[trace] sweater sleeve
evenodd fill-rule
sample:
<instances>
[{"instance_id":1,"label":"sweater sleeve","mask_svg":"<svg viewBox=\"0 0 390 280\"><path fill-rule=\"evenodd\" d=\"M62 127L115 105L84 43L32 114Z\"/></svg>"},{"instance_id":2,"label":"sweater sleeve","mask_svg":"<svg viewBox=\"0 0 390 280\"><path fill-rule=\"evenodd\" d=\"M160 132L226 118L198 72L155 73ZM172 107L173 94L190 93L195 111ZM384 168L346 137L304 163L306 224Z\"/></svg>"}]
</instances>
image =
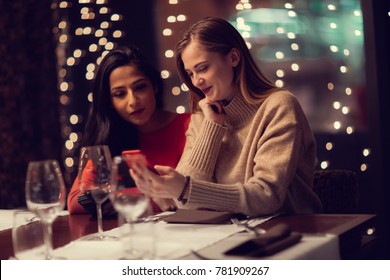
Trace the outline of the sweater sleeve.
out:
<instances>
[{"instance_id":1,"label":"sweater sleeve","mask_svg":"<svg viewBox=\"0 0 390 280\"><path fill-rule=\"evenodd\" d=\"M181 158L176 169L178 171L185 175L189 175L194 179L212 181L214 170L221 144L226 128L220 125L204 119L202 113L196 113L191 117L191 121L188 129L186 133L186 144Z\"/></svg>"}]
</instances>

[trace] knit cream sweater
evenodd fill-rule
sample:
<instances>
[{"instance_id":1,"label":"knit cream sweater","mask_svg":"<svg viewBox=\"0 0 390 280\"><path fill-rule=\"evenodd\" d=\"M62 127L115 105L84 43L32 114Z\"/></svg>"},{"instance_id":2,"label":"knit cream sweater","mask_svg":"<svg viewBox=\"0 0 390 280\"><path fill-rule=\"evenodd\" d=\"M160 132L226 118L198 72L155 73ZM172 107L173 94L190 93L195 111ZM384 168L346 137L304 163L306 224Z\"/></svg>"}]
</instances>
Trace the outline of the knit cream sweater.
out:
<instances>
[{"instance_id":1,"label":"knit cream sweater","mask_svg":"<svg viewBox=\"0 0 390 280\"><path fill-rule=\"evenodd\" d=\"M321 203L312 190L313 176L315 157L315 141L306 118L297 100L291 93L282 90L272 94L260 105L249 105L239 93L224 109L227 116L224 126L205 120L202 112L193 113L187 133L187 140L183 155L176 169L183 174L191 176L190 187L186 203L177 203L179 208L197 209L202 208L246 214L252 216L266 215L274 213L312 213L321 211Z\"/></svg>"}]
</instances>

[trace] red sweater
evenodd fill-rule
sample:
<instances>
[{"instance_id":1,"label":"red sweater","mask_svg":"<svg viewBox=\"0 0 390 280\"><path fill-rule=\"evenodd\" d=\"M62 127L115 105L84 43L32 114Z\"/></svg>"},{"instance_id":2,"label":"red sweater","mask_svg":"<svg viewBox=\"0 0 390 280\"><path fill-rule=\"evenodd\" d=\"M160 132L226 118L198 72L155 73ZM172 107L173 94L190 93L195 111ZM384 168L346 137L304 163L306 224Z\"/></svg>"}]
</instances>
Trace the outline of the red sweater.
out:
<instances>
[{"instance_id":1,"label":"red sweater","mask_svg":"<svg viewBox=\"0 0 390 280\"><path fill-rule=\"evenodd\" d=\"M180 158L183 151L186 139L185 133L188 127L190 119L190 114L178 114L176 118L169 124L165 127L159 130L153 132L141 134L140 137L140 148L146 157L150 165L153 166L157 164L169 166L175 168ZM86 213L83 207L78 203L78 197L81 193L79 187L78 178L76 178L68 195L67 204L68 210L70 214L81 213Z\"/></svg>"}]
</instances>

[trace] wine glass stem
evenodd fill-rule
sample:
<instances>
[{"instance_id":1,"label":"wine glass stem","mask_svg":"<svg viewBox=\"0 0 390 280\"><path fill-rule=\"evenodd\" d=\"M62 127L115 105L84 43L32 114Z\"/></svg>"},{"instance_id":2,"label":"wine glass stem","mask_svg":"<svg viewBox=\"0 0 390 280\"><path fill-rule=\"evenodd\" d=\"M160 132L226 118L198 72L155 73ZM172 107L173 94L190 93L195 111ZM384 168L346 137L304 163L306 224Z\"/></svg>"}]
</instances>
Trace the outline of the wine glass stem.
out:
<instances>
[{"instance_id":1,"label":"wine glass stem","mask_svg":"<svg viewBox=\"0 0 390 280\"><path fill-rule=\"evenodd\" d=\"M130 218L126 218L126 223L128 227L128 236L127 251L132 254L136 253L135 252L133 241L134 233L134 223L132 219Z\"/></svg>"},{"instance_id":2,"label":"wine glass stem","mask_svg":"<svg viewBox=\"0 0 390 280\"><path fill-rule=\"evenodd\" d=\"M52 257L52 223L50 222L43 222L44 231L44 235L45 253L45 258L47 259L51 259Z\"/></svg>"},{"instance_id":3,"label":"wine glass stem","mask_svg":"<svg viewBox=\"0 0 390 280\"><path fill-rule=\"evenodd\" d=\"M104 237L103 233L102 218L102 210L101 203L96 203L97 213L98 229L98 233L100 238L103 239Z\"/></svg>"}]
</instances>

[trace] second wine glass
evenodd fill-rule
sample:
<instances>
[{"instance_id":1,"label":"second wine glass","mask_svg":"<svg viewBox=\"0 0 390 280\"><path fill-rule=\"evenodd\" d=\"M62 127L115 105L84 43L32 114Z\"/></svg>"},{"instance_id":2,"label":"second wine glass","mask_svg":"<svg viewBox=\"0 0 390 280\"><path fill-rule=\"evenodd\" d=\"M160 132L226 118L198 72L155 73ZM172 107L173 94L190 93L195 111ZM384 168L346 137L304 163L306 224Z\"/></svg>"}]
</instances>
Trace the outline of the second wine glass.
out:
<instances>
[{"instance_id":1,"label":"second wine glass","mask_svg":"<svg viewBox=\"0 0 390 280\"><path fill-rule=\"evenodd\" d=\"M45 160L43 161L33 161L29 163L26 178L26 203L28 208L40 218L44 227L44 241L46 249L46 259L52 259L52 223L57 217L60 211L64 209L66 198L66 190L61 170L57 161L55 160Z\"/></svg>"},{"instance_id":2,"label":"second wine glass","mask_svg":"<svg viewBox=\"0 0 390 280\"><path fill-rule=\"evenodd\" d=\"M112 165L111 182L111 191L109 195L114 208L125 220L127 222L122 226L125 233L123 236L127 243L125 250L126 255L123 257L129 259L137 259L144 258L146 254L153 254L153 252L148 252L145 245L143 248L135 248L133 241L135 225L139 228L143 229L150 229L152 231L152 223L147 223L146 219L139 219L142 217L148 216L150 208L150 201L149 197L139 191L136 186L130 174L129 156L123 155L114 157ZM144 239L146 234L148 234L152 236L153 232L147 232L143 230L142 234ZM148 241L155 242L150 240Z\"/></svg>"},{"instance_id":3,"label":"second wine glass","mask_svg":"<svg viewBox=\"0 0 390 280\"><path fill-rule=\"evenodd\" d=\"M102 204L108 197L110 190L111 165L112 159L108 146L104 145L98 145L96 146L89 146L81 148L78 174L79 186L82 193L92 197L96 205L98 228L98 235L87 236L85 239L92 240L105 240L111 238L103 233L102 214Z\"/></svg>"}]
</instances>

